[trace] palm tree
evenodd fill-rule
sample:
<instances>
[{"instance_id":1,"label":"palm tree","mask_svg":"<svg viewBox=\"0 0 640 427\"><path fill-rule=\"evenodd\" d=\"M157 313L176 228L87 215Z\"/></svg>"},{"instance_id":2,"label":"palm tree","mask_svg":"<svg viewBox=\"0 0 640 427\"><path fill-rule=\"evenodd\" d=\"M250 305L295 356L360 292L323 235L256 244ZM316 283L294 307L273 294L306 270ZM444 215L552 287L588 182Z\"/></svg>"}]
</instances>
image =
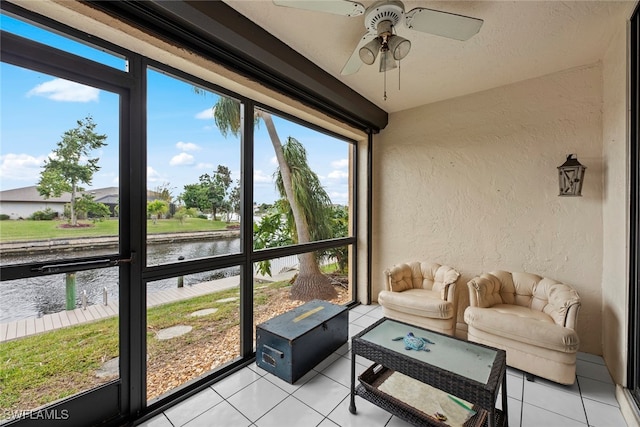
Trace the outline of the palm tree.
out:
<instances>
[{"instance_id":1,"label":"palm tree","mask_svg":"<svg viewBox=\"0 0 640 427\"><path fill-rule=\"evenodd\" d=\"M289 204L291 214L295 228L298 243L306 243L311 241L311 235L308 217L298 203L310 199L313 194L309 188L304 188L304 182L299 185L294 185L294 179L281 142L276 130L271 114L262 110L256 110L256 122L262 119L265 125L273 146L278 164L282 190ZM298 254L299 266L299 272L292 287L291 294L291 299L307 300L316 299L330 299L335 298L337 294L331 283L330 279L321 273L314 252ZM238 137L241 125L240 102L221 96L213 108L214 119L221 133L225 136L230 133ZM308 193L297 198L296 194Z\"/></svg>"},{"instance_id":2,"label":"palm tree","mask_svg":"<svg viewBox=\"0 0 640 427\"><path fill-rule=\"evenodd\" d=\"M295 204L300 211L307 227L309 241L321 240L331 237L331 220L329 215L331 204L331 200L322 186L318 177L309 167L304 146L293 137L288 137L286 143L283 147L285 162L289 169L292 180L293 197ZM302 273L304 263L300 262L300 271L299 276L314 277L312 281L295 281L291 292L295 299L306 299L306 295L309 294L316 298L318 294L316 290L318 280L329 279L320 272L315 253L307 253L302 255L309 258L305 267L310 267L314 270ZM276 186L280 194L285 199L285 208L294 240L300 243L300 235L290 202L286 195L283 176L280 169L275 173L276 179ZM327 288L335 292L333 286L329 283ZM319 273L322 277L317 276Z\"/></svg>"}]
</instances>

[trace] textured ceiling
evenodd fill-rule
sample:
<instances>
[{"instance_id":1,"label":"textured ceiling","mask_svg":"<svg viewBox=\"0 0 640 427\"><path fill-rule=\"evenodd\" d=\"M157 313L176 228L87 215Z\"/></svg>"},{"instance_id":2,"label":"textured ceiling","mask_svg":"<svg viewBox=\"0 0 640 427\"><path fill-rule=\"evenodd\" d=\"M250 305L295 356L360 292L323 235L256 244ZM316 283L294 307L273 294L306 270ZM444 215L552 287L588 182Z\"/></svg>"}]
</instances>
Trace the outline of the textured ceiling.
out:
<instances>
[{"instance_id":1,"label":"textured ceiling","mask_svg":"<svg viewBox=\"0 0 640 427\"><path fill-rule=\"evenodd\" d=\"M594 63L601 59L614 31L619 30L634 8L636 1L541 1L404 1L405 12L417 7L425 7L484 19L484 23L478 34L463 42L401 28L397 32L412 42L411 52L401 63L400 89L398 89L398 69L390 71L386 74L387 100L383 100L384 74L378 72L377 63L371 66L363 65L357 73L347 76L340 75L340 71L365 31L363 17L348 17L276 6L269 0L254 1L226 0L228 4L325 70L389 113L421 105L480 91L578 66ZM360 1L365 7L371 5L373 1Z\"/></svg>"}]
</instances>

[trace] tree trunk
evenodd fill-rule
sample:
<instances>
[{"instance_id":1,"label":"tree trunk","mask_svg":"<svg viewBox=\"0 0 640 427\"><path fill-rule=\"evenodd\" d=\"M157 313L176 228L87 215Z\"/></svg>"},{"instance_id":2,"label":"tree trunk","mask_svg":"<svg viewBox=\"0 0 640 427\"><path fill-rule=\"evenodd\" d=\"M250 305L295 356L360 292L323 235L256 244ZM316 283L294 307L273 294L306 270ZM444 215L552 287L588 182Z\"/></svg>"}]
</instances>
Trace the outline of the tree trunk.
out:
<instances>
[{"instance_id":1,"label":"tree trunk","mask_svg":"<svg viewBox=\"0 0 640 427\"><path fill-rule=\"evenodd\" d=\"M298 255L299 263L299 272L293 284L291 291L291 299L306 301L315 299L330 300L337 297L337 293L331 282L331 280L320 271L316 258L314 253L304 253Z\"/></svg>"},{"instance_id":2,"label":"tree trunk","mask_svg":"<svg viewBox=\"0 0 640 427\"><path fill-rule=\"evenodd\" d=\"M314 254L310 253L298 254L299 264L299 272L291 290L291 298L306 301L313 299L334 299L338 294L333 287L330 280L321 272ZM261 111L260 115L264 122L272 142L282 177L283 185L292 212L298 235L298 243L306 243L311 242L309 228L306 219L295 201L292 185L291 171L285 159L282 145L275 128L271 115Z\"/></svg>"},{"instance_id":3,"label":"tree trunk","mask_svg":"<svg viewBox=\"0 0 640 427\"><path fill-rule=\"evenodd\" d=\"M77 226L77 216L75 211L76 195L76 185L74 181L72 184L71 200L70 203L71 225L73 226Z\"/></svg>"}]
</instances>

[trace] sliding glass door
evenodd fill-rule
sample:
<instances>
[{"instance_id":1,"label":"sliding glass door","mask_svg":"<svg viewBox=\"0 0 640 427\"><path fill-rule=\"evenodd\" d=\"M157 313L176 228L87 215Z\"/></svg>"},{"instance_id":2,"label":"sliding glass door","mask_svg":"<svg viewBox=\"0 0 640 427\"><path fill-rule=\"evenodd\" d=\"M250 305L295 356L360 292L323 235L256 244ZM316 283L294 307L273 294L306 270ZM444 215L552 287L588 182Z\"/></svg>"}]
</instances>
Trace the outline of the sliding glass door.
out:
<instances>
[{"instance_id":1,"label":"sliding glass door","mask_svg":"<svg viewBox=\"0 0 640 427\"><path fill-rule=\"evenodd\" d=\"M121 107L128 102L128 88L116 83L125 75L126 61L122 58L64 38L4 14L2 18L2 61L0 65L2 114L0 120L1 158L0 203L0 331L1 377L0 408L1 421L20 420L25 422L45 420L51 425L64 424L82 425L98 418L105 419L116 417L121 411L119 385L121 381L121 331L123 319L119 312L123 289L128 287L127 266L129 255L121 252L128 238L123 235L119 214L126 206L121 205L121 148L124 144L128 120ZM102 401L99 407L86 405L94 399Z\"/></svg>"}]
</instances>

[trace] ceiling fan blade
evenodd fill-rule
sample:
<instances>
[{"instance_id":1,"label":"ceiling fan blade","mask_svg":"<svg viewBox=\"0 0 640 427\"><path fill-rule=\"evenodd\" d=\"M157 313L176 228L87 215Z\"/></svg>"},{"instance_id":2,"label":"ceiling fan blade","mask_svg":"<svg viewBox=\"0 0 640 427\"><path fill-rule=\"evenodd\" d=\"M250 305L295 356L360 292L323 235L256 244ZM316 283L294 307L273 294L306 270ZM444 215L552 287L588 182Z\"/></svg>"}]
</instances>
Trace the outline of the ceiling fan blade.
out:
<instances>
[{"instance_id":1,"label":"ceiling fan blade","mask_svg":"<svg viewBox=\"0 0 640 427\"><path fill-rule=\"evenodd\" d=\"M415 8L405 14L405 25L411 29L463 41L467 40L479 31L484 21L481 19L425 8Z\"/></svg>"},{"instance_id":2,"label":"ceiling fan blade","mask_svg":"<svg viewBox=\"0 0 640 427\"><path fill-rule=\"evenodd\" d=\"M288 7L313 11L323 12L347 16L356 16L364 14L365 9L363 5L357 2L346 0L273 0L273 3L278 6Z\"/></svg>"},{"instance_id":3,"label":"ceiling fan blade","mask_svg":"<svg viewBox=\"0 0 640 427\"><path fill-rule=\"evenodd\" d=\"M349 75L357 72L362 64L362 60L360 59L359 52L360 48L364 46L367 43L375 38L376 34L369 32L367 32L360 40L352 54L345 64L341 72L342 75Z\"/></svg>"}]
</instances>

